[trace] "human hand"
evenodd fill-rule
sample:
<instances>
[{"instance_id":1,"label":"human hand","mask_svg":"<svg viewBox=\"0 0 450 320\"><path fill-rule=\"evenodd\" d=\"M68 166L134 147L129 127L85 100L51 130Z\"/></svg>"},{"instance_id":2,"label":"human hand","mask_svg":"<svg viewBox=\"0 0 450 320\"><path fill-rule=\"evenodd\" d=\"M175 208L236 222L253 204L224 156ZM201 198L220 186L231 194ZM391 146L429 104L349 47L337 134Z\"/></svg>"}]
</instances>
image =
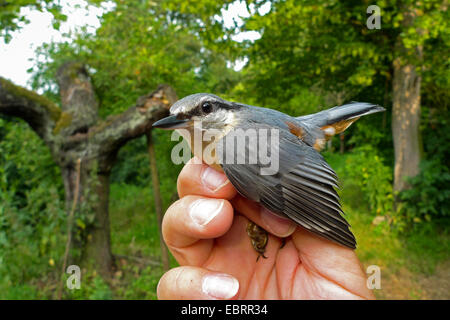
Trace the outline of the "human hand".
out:
<instances>
[{"instance_id":1,"label":"human hand","mask_svg":"<svg viewBox=\"0 0 450 320\"><path fill-rule=\"evenodd\" d=\"M180 199L170 206L163 219L163 236L170 250L180 265L164 274L160 280L157 291L158 299L353 299L374 299L373 293L366 287L366 277L354 251L336 244L312 234L290 221L277 216L251 201L239 195L224 174L217 171L204 164L194 164L191 158L179 175L177 185ZM252 246L246 230L249 219L269 232L269 238L265 253L266 259L261 258L257 260L258 255ZM282 238L286 239L282 247Z\"/></svg>"}]
</instances>

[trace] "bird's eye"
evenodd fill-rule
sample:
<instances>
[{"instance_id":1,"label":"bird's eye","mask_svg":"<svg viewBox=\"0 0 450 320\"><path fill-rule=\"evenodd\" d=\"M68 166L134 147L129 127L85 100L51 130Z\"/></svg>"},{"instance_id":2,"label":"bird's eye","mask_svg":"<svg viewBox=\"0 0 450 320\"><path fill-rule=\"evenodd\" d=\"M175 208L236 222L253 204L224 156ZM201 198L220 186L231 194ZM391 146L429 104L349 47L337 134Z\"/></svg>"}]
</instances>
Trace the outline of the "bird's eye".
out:
<instances>
[{"instance_id":1,"label":"bird's eye","mask_svg":"<svg viewBox=\"0 0 450 320\"><path fill-rule=\"evenodd\" d=\"M210 102L204 102L202 105L202 111L205 113L210 113L212 110L212 106Z\"/></svg>"}]
</instances>

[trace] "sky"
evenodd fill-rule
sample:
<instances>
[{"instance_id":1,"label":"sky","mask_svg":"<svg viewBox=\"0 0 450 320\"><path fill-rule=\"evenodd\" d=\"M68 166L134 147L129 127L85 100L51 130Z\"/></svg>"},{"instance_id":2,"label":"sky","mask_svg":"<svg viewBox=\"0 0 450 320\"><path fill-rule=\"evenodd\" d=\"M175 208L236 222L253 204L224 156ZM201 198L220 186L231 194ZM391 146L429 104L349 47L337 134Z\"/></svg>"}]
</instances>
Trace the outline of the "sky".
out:
<instances>
[{"instance_id":1,"label":"sky","mask_svg":"<svg viewBox=\"0 0 450 320\"><path fill-rule=\"evenodd\" d=\"M8 79L21 86L27 86L27 82L30 78L30 74L26 71L33 66L32 60L35 56L35 50L44 43L49 43L53 41L60 42L64 40L63 33L75 30L83 25L88 25L92 32L101 25L98 18L104 10L93 7L88 11L82 8L76 8L76 6L85 4L84 0L62 0L63 12L68 15L68 20L61 25L60 31L52 29L52 15L49 13L41 12L27 8L22 8L22 13L26 16L30 23L24 26L21 30L14 32L11 42L6 44L0 40L0 76Z\"/></svg>"},{"instance_id":2,"label":"sky","mask_svg":"<svg viewBox=\"0 0 450 320\"><path fill-rule=\"evenodd\" d=\"M113 5L106 5L102 8L98 8L91 6L86 10L86 2L83 0L62 0L63 13L68 16L68 20L62 24L59 31L52 29L52 15L48 13L23 8L21 13L25 15L30 22L21 29L13 33L11 42L6 44L0 39L0 76L8 79L19 85L30 88L29 82L31 75L26 71L33 67L33 59L36 55L34 51L44 43L68 41L62 34L75 31L83 26L87 26L90 32L94 32L100 25L99 17L107 10L113 9ZM244 3L236 0L227 10L222 10L222 14L225 26L232 27L234 18L240 23L242 20L238 17L248 17L249 13ZM237 35L232 39L236 41L259 39L260 35L257 32L249 31ZM237 61L232 65L237 70L241 69L247 61L243 61ZM268 12L270 7L265 6L258 11L263 14Z\"/></svg>"}]
</instances>

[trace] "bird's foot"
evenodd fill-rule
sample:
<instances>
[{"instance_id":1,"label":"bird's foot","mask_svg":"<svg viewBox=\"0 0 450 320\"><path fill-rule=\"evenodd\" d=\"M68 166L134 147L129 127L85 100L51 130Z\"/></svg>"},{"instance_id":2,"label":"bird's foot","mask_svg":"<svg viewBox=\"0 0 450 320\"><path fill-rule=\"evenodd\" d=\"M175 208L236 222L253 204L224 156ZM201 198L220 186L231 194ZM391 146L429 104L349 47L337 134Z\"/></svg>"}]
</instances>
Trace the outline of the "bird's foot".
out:
<instances>
[{"instance_id":1,"label":"bird's foot","mask_svg":"<svg viewBox=\"0 0 450 320\"><path fill-rule=\"evenodd\" d=\"M265 249L268 241L268 235L267 231L257 225L254 222L250 221L247 225L247 233L251 240L252 245L255 250L258 254L257 260L255 261L258 261L261 256L265 259L268 258L263 254L265 253Z\"/></svg>"},{"instance_id":2,"label":"bird's foot","mask_svg":"<svg viewBox=\"0 0 450 320\"><path fill-rule=\"evenodd\" d=\"M286 238L282 238L282 242L280 248L278 249L281 249L285 246L286 242Z\"/></svg>"}]
</instances>

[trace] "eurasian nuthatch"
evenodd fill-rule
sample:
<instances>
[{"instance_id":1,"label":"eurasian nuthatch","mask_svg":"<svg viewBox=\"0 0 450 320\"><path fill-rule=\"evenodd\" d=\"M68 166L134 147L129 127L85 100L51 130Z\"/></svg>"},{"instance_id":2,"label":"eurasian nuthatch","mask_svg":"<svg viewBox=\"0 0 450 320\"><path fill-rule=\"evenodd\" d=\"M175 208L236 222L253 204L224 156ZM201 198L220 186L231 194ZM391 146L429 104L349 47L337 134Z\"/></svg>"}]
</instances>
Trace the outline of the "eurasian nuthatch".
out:
<instances>
[{"instance_id":1,"label":"eurasian nuthatch","mask_svg":"<svg viewBox=\"0 0 450 320\"><path fill-rule=\"evenodd\" d=\"M319 152L331 137L342 132L360 117L385 110L379 106L367 103L354 102L309 115L298 117L293 117L275 110L226 101L212 94L201 93L188 96L176 102L170 109L170 116L154 123L154 127L166 129L178 129L189 143L195 156L206 159L203 154L207 146L212 155L206 163L223 172L241 195L258 203L274 213L288 218L313 233L350 248L356 248L356 240L343 216L339 197L335 189L338 185L337 176L324 159ZM262 163L261 154L272 156L279 161L276 172L262 174L262 170L268 166L267 162ZM197 127L202 134L212 129L215 133L213 141L209 142L202 139L197 143L194 138ZM235 147L234 139L242 135L246 136L241 144L241 150ZM246 133L252 130L261 136L254 140L254 135ZM255 249L263 256L264 250L254 245ZM261 137L266 137L271 143L261 141Z\"/></svg>"}]
</instances>

